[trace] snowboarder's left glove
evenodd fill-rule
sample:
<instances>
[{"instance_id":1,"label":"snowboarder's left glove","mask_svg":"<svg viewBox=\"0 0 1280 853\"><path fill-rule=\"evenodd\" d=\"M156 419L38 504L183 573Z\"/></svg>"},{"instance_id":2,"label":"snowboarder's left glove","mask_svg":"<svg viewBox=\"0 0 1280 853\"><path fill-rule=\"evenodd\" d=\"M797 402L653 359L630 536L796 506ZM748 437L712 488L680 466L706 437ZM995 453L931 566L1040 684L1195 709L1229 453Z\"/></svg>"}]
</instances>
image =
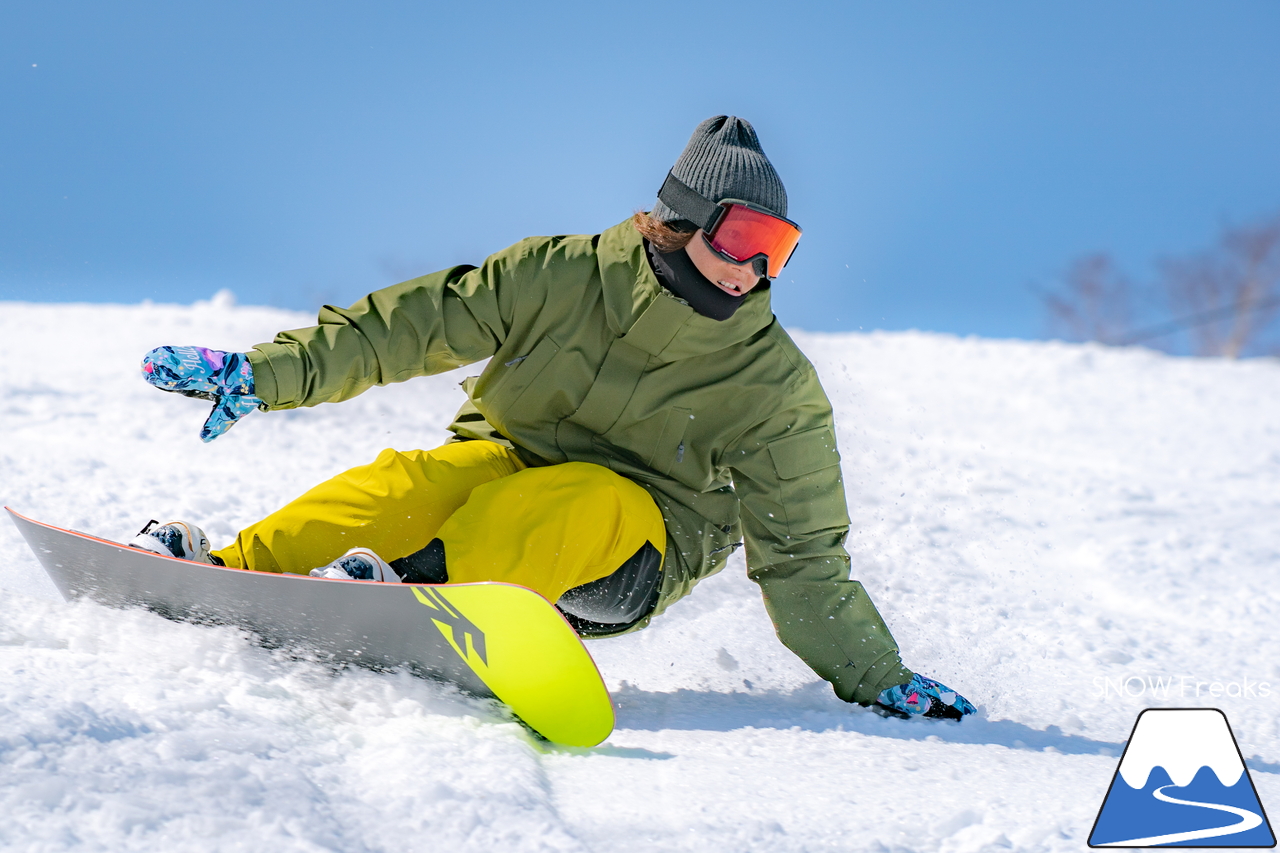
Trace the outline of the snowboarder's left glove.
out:
<instances>
[{"instance_id":1,"label":"snowboarder's left glove","mask_svg":"<svg viewBox=\"0 0 1280 853\"><path fill-rule=\"evenodd\" d=\"M264 408L263 402L256 397L251 366L244 353L230 353L198 347L176 346L161 346L147 353L142 362L143 379L162 390L213 401L215 407L200 430L201 441L209 442L226 432L238 420L257 408Z\"/></svg>"},{"instance_id":2,"label":"snowboarder's left glove","mask_svg":"<svg viewBox=\"0 0 1280 853\"><path fill-rule=\"evenodd\" d=\"M908 716L919 716L958 720L965 716L976 712L975 706L955 691L938 682L916 674L908 683L884 689L878 697L876 704L892 712Z\"/></svg>"}]
</instances>

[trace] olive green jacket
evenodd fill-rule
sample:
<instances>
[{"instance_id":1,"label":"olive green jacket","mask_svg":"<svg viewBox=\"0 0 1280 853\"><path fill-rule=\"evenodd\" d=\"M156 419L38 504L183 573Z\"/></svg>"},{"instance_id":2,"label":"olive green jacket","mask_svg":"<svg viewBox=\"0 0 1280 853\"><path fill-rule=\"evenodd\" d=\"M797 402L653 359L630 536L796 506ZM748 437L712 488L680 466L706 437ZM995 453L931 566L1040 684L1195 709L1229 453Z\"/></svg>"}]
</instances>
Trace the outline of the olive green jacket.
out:
<instances>
[{"instance_id":1,"label":"olive green jacket","mask_svg":"<svg viewBox=\"0 0 1280 853\"><path fill-rule=\"evenodd\" d=\"M767 288L750 292L732 318L719 322L698 314L662 288L650 266L642 240L629 221L596 235L529 238L488 258L481 267L459 266L376 291L346 310L325 306L315 327L281 333L249 354L258 396L273 410L346 400L372 387L437 373L492 357L482 374L463 383L469 398L450 428L460 438L509 443L531 466L581 460L604 465L645 487L662 510L669 534L657 613L691 591L695 583L721 569L738 542L745 540L749 577L759 584L779 637L848 701L871 703L882 689L910 680L888 629L861 585L849 579L849 557L843 546L849 523L829 403L813 368L772 315Z\"/></svg>"}]
</instances>

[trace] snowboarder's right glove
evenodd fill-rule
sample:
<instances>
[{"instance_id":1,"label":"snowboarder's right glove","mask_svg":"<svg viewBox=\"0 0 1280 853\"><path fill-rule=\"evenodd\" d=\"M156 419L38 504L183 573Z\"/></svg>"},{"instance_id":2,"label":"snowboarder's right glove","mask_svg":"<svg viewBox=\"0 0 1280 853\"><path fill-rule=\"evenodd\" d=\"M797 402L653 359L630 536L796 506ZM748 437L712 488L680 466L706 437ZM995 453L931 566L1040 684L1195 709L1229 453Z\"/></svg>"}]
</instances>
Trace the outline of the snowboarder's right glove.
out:
<instances>
[{"instance_id":1,"label":"snowboarder's right glove","mask_svg":"<svg viewBox=\"0 0 1280 853\"><path fill-rule=\"evenodd\" d=\"M201 441L208 442L223 434L241 418L257 408L265 408L263 402L256 397L251 366L244 353L230 353L198 347L162 346L147 353L142 362L143 379L159 389L212 401L215 407L200 431Z\"/></svg>"},{"instance_id":2,"label":"snowboarder's right glove","mask_svg":"<svg viewBox=\"0 0 1280 853\"><path fill-rule=\"evenodd\" d=\"M892 713L908 716L919 716L958 720L965 716L976 712L975 706L955 691L938 682L916 674L908 683L888 688L882 691L877 698L876 704Z\"/></svg>"}]
</instances>

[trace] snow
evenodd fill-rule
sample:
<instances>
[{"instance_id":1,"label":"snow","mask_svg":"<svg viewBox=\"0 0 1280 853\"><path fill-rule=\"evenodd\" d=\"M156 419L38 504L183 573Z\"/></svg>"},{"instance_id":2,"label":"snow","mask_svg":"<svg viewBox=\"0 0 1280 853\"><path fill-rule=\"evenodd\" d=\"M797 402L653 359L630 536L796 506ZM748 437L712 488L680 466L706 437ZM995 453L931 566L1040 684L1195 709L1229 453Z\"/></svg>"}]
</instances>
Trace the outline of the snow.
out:
<instances>
[{"instance_id":1,"label":"snow","mask_svg":"<svg viewBox=\"0 0 1280 853\"><path fill-rule=\"evenodd\" d=\"M853 524L849 542L857 576L879 604L910 666L963 692L981 711L961 724L888 720L843 703L776 640L739 556L643 633L589 644L618 703L618 728L603 746L585 751L537 744L496 706L407 675L333 670L258 647L236 629L171 623L150 613L62 603L11 525L0 526L0 850L24 851L121 850L888 851L1081 850L1138 713L1144 707L1220 707L1227 713L1264 806L1280 807L1280 659L1273 627L1279 613L1280 363L1177 359L1139 349L968 339L918 333L796 334L819 370L835 408ZM312 324L313 316L239 305L227 294L195 306L0 304L0 502L33 517L114 539L129 537L149 518L189 517L203 523L216 545L320 479L370 459L383 447L434 447L460 401L462 372L374 390L345 405L252 416L209 446L196 438L208 404L150 389L136 375L141 354L161 343L244 349L282 329Z\"/></svg>"}]
</instances>

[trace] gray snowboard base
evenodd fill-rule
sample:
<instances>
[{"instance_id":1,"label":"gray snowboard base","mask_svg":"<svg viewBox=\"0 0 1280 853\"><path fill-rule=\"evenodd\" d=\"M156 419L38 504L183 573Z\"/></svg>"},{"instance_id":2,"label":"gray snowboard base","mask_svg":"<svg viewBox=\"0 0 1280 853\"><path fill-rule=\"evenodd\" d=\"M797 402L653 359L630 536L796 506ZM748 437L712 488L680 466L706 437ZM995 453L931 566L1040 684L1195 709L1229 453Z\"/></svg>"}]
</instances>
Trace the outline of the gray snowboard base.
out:
<instances>
[{"instance_id":1,"label":"gray snowboard base","mask_svg":"<svg viewBox=\"0 0 1280 853\"><path fill-rule=\"evenodd\" d=\"M613 727L612 705L596 667L572 628L547 600L532 590L507 584L410 585L327 579L231 569L167 557L28 519L5 508L48 575L66 600L85 597L113 607L141 606L174 620L233 625L249 630L268 646L299 650L324 660L379 669L406 668L417 675L445 680L476 696L496 698L508 705L526 724L549 740L574 745L593 745L605 739Z\"/></svg>"}]
</instances>

